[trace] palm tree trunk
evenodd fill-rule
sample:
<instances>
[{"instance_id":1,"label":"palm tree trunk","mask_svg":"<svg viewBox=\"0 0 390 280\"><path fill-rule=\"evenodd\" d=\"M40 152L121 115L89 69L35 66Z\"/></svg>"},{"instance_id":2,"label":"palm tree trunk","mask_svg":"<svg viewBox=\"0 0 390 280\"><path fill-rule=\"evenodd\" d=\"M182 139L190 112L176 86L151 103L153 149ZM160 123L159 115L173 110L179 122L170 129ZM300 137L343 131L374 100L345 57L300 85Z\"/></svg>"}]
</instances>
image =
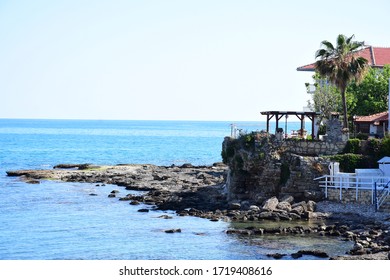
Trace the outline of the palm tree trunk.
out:
<instances>
[{"instance_id":1,"label":"palm tree trunk","mask_svg":"<svg viewBox=\"0 0 390 280\"><path fill-rule=\"evenodd\" d=\"M342 89L341 90L342 99L343 109L343 128L348 128L348 124L347 111L346 94L346 89L344 88Z\"/></svg>"}]
</instances>

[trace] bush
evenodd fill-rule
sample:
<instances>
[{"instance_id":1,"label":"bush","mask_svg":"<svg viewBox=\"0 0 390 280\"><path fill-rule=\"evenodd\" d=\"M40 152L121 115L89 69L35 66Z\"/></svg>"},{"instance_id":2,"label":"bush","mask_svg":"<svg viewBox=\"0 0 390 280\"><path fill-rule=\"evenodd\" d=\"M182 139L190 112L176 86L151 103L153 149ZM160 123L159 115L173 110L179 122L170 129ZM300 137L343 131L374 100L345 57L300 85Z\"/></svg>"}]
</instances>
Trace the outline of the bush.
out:
<instances>
[{"instance_id":1,"label":"bush","mask_svg":"<svg viewBox=\"0 0 390 280\"><path fill-rule=\"evenodd\" d=\"M371 138L373 139L368 139L366 143L366 154L371 156L375 159L377 159L380 157L380 153L382 144L382 140Z\"/></svg>"},{"instance_id":2,"label":"bush","mask_svg":"<svg viewBox=\"0 0 390 280\"><path fill-rule=\"evenodd\" d=\"M358 133L356 136L357 139L364 140L368 140L369 136L369 134L365 133Z\"/></svg>"},{"instance_id":3,"label":"bush","mask_svg":"<svg viewBox=\"0 0 390 280\"><path fill-rule=\"evenodd\" d=\"M379 151L379 159L385 156L390 156L390 137L386 137L382 139Z\"/></svg>"},{"instance_id":4,"label":"bush","mask_svg":"<svg viewBox=\"0 0 390 280\"><path fill-rule=\"evenodd\" d=\"M334 161L336 161L340 163L340 171L345 172L351 173L355 172L356 167L357 168L366 168L370 167L369 164L370 161L368 160L367 156L362 155L358 154L353 154L350 153L346 154L342 154L331 156L329 158Z\"/></svg>"},{"instance_id":5,"label":"bush","mask_svg":"<svg viewBox=\"0 0 390 280\"><path fill-rule=\"evenodd\" d=\"M344 153L359 154L361 153L361 141L358 139L349 139L344 149Z\"/></svg>"}]
</instances>

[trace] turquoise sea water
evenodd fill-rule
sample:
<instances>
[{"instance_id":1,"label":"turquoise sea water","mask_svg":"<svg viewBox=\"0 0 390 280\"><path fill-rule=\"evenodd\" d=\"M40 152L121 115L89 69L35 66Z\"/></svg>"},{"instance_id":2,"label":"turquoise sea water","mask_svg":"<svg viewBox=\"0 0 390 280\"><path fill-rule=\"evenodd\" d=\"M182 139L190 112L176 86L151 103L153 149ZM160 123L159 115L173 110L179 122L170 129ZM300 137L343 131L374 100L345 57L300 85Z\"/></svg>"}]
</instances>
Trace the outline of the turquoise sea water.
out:
<instances>
[{"instance_id":1,"label":"turquoise sea water","mask_svg":"<svg viewBox=\"0 0 390 280\"><path fill-rule=\"evenodd\" d=\"M136 206L106 197L114 189L118 189L122 197L130 192L114 185L98 186L91 184L69 183L44 181L40 184L25 184L17 178L7 177L5 171L19 169L46 169L60 163L91 163L95 164L150 163L160 165L191 163L195 165L208 165L221 160L221 145L224 137L230 134L230 122L162 121L98 121L76 120L20 120L0 119L0 259L40 259L44 260L57 259L223 259L267 259L266 254L279 252L292 253L301 248L322 248L336 254L343 254L351 244L327 238L302 236L277 238L259 237L239 237L225 234L225 230L236 225L225 222L213 222L203 219L191 217L178 217L172 212L151 211L147 213L136 212L140 208L145 208L145 205ZM265 129L265 124L260 122L240 123L236 126L248 131ZM181 228L183 232L174 234L165 234L164 229ZM171 215L174 219L163 219L157 218L163 214ZM89 196L92 192L98 196Z\"/></svg>"}]
</instances>

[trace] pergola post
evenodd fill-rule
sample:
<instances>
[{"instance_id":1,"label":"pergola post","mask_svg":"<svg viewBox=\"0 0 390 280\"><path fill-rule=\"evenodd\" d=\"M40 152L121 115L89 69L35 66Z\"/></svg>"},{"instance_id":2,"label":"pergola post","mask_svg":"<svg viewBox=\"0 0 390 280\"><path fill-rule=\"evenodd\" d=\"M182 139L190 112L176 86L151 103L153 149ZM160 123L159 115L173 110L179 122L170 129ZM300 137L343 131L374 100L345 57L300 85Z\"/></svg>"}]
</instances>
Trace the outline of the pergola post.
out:
<instances>
[{"instance_id":1,"label":"pergola post","mask_svg":"<svg viewBox=\"0 0 390 280\"><path fill-rule=\"evenodd\" d=\"M262 115L266 115L267 117L267 133L269 133L270 125L270 121L275 115L276 127L275 134L279 127L279 120L284 116L286 116L286 126L287 124L287 119L288 115L294 115L300 120L301 124L301 134L303 137L304 122L304 118L307 116L312 122L311 128L312 130L312 134L311 132L312 139L315 139L315 132L314 134L315 123L314 125L315 117L320 114L319 113L313 112L306 112L286 111L267 111L265 112L261 112ZM285 133L287 134L287 130Z\"/></svg>"}]
</instances>

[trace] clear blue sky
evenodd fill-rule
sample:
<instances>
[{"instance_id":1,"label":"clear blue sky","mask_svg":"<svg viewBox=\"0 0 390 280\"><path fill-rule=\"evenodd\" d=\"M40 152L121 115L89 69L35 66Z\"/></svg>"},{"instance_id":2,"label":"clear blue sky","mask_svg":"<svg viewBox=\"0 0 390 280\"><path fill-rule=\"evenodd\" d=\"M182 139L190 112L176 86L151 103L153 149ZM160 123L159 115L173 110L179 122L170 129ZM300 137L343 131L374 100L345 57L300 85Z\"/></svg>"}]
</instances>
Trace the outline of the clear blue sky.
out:
<instances>
[{"instance_id":1,"label":"clear blue sky","mask_svg":"<svg viewBox=\"0 0 390 280\"><path fill-rule=\"evenodd\" d=\"M311 82L311 73L296 72L296 67L314 62L314 54L324 39L334 42L338 34L355 35L355 39L376 46L390 46L390 4L389 0L352 1L331 0L327 1L195 0L122 0L100 1L0 0L0 118L118 119L187 120L260 120L260 110L302 110L309 98L305 91L304 82Z\"/></svg>"}]
</instances>

